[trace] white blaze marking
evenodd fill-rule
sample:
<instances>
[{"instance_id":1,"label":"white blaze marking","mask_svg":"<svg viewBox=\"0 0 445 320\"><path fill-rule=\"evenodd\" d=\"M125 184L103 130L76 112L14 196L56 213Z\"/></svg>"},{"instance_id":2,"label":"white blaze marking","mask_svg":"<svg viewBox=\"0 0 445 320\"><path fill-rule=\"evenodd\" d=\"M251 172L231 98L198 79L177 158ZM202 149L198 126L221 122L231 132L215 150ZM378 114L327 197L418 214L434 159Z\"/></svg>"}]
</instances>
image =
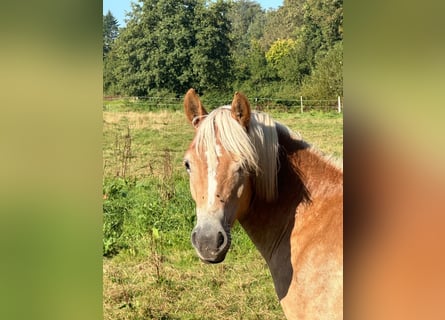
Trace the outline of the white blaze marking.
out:
<instances>
[{"instance_id":1,"label":"white blaze marking","mask_svg":"<svg viewBox=\"0 0 445 320\"><path fill-rule=\"evenodd\" d=\"M218 164L219 164L217 159L215 158L213 164L210 154L210 152L206 151L205 154L206 154L208 171L208 205L209 207L213 206L213 205L215 201L215 197L217 188L216 171ZM219 157L220 151L220 149L218 149L219 145L217 145L216 148L216 152Z\"/></svg>"}]
</instances>

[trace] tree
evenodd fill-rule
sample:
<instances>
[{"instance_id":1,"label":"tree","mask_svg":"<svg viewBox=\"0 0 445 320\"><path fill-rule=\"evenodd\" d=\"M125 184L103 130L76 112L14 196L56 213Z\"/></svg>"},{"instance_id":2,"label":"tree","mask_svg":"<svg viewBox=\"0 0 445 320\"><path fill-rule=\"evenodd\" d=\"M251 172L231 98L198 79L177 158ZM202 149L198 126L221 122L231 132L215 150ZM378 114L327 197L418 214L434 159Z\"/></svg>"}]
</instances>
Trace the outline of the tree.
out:
<instances>
[{"instance_id":1,"label":"tree","mask_svg":"<svg viewBox=\"0 0 445 320\"><path fill-rule=\"evenodd\" d=\"M233 3L233 4L229 13L229 17L231 22L232 28L233 51L235 55L242 55L245 51L249 50L252 40L257 40L261 38L263 34L264 25L266 21L265 18L265 14L261 7L257 2L248 0L241 0Z\"/></svg>"},{"instance_id":2,"label":"tree","mask_svg":"<svg viewBox=\"0 0 445 320\"><path fill-rule=\"evenodd\" d=\"M306 57L308 65L312 68L314 67L315 61L317 55L323 55L334 46L335 43L342 40L343 34L343 29L342 25L343 21L343 15L342 0L308 0L302 8L303 12L303 23L302 27L296 30L295 35L297 39L304 43L303 52L300 53Z\"/></svg>"},{"instance_id":3,"label":"tree","mask_svg":"<svg viewBox=\"0 0 445 320\"><path fill-rule=\"evenodd\" d=\"M305 4L301 0L288 1L285 4L276 14L281 14L284 21L286 16L290 17L295 16L296 8L299 8L300 16L299 22L294 24L294 30L286 40L277 40L272 43L266 54L267 61L276 71L281 81L281 86L286 91L291 92L290 88L298 89L304 83L302 90L303 95L318 96L318 98L330 98L342 88L341 73L342 41L342 0L307 0ZM275 17L273 15L270 21L274 21Z\"/></svg>"},{"instance_id":4,"label":"tree","mask_svg":"<svg viewBox=\"0 0 445 320\"><path fill-rule=\"evenodd\" d=\"M103 16L103 59L106 59L105 58L111 49L111 46L113 42L114 42L118 35L119 30L119 26L118 22L114 16L112 15L111 11L108 11L106 15Z\"/></svg>"},{"instance_id":5,"label":"tree","mask_svg":"<svg viewBox=\"0 0 445 320\"><path fill-rule=\"evenodd\" d=\"M269 64L276 72L281 81L287 84L295 87L299 86L303 78L310 73L310 69L305 60L307 59L301 54L305 51L301 47L305 45L301 41L290 39L279 39L274 42L266 53L266 58Z\"/></svg>"},{"instance_id":6,"label":"tree","mask_svg":"<svg viewBox=\"0 0 445 320\"><path fill-rule=\"evenodd\" d=\"M267 60L272 66L277 67L280 63L283 58L289 56L296 46L296 44L295 40L289 39L278 39L278 40L274 42L270 48L266 53L266 58Z\"/></svg>"},{"instance_id":7,"label":"tree","mask_svg":"<svg viewBox=\"0 0 445 320\"><path fill-rule=\"evenodd\" d=\"M263 38L262 36L261 43L266 52L277 39L284 39L295 38L295 31L301 27L303 23L303 19L302 8L306 0L284 0L283 6L279 7L278 9L267 12L267 21L264 27Z\"/></svg>"},{"instance_id":8,"label":"tree","mask_svg":"<svg viewBox=\"0 0 445 320\"><path fill-rule=\"evenodd\" d=\"M175 1L169 0L159 0L155 8L150 14L154 14L157 21L156 25L152 25L148 28L144 28L144 36L150 43L148 60L146 62L146 67L154 81L154 88L159 89L166 89L172 92L183 92L188 88L193 76L191 64L190 49L195 45L194 34L194 23L198 1L190 0Z\"/></svg>"},{"instance_id":9,"label":"tree","mask_svg":"<svg viewBox=\"0 0 445 320\"><path fill-rule=\"evenodd\" d=\"M220 0L206 4L203 0L142 0L133 5L133 9L129 16L126 26L113 46L114 56L118 62L115 66L115 79L119 83L117 87L123 93L129 95L146 95L153 91L166 91L174 93L182 93L192 86L203 90L227 88L232 68L231 57L230 22L227 14L230 7L228 2Z\"/></svg>"},{"instance_id":10,"label":"tree","mask_svg":"<svg viewBox=\"0 0 445 320\"><path fill-rule=\"evenodd\" d=\"M338 41L324 56L319 56L316 62L316 66L311 75L305 79L300 94L313 99L332 99L338 96L343 96L343 80L342 73L343 49L342 42Z\"/></svg>"},{"instance_id":11,"label":"tree","mask_svg":"<svg viewBox=\"0 0 445 320\"><path fill-rule=\"evenodd\" d=\"M117 38L110 37L111 41L104 51L104 91L113 94L136 95L140 96L162 92L181 94L191 87L197 88L201 94L242 90L253 94L274 97L298 94L302 90L313 96L326 96L343 88L341 79L331 77L342 73L332 71L333 66L327 65L342 56L343 20L342 0L284 0L283 5L276 10L263 10L257 2L250 0L137 0L128 16L126 27L120 29ZM327 82L332 89L329 93L323 87ZM105 19L104 15L104 40L105 36Z\"/></svg>"},{"instance_id":12,"label":"tree","mask_svg":"<svg viewBox=\"0 0 445 320\"><path fill-rule=\"evenodd\" d=\"M250 89L253 83L257 83L259 78L262 78L263 69L266 65L264 58L264 52L258 51L258 40L262 37L266 18L264 11L257 2L248 0L241 0L233 3L229 15L232 27L232 32L231 36L232 42L232 46L231 50L233 63L233 74L235 85L238 91L241 85L246 93ZM247 82L244 87L243 82ZM256 80L251 79L256 77Z\"/></svg>"},{"instance_id":13,"label":"tree","mask_svg":"<svg viewBox=\"0 0 445 320\"><path fill-rule=\"evenodd\" d=\"M196 45L191 50L192 55L191 60L193 67L193 72L197 80L196 87L203 90L209 90L218 89L224 91L229 88L229 82L232 76L231 39L230 40L231 26L228 14L230 6L227 1L218 0L205 7L201 7L197 15L195 27L196 41Z\"/></svg>"},{"instance_id":14,"label":"tree","mask_svg":"<svg viewBox=\"0 0 445 320\"><path fill-rule=\"evenodd\" d=\"M113 54L108 57L108 63L104 65L114 67L107 75L113 75L114 86L112 86L115 94L142 96L147 94L147 88L150 80L144 71L142 65L143 61L147 59L148 51L148 45L144 38L141 21L142 11L139 4L133 4L133 11L129 19L125 28L120 32L119 36L113 44L112 50Z\"/></svg>"},{"instance_id":15,"label":"tree","mask_svg":"<svg viewBox=\"0 0 445 320\"><path fill-rule=\"evenodd\" d=\"M117 58L119 62L117 66L117 80L119 84L120 91L128 95L147 95L153 90L167 90L171 92L182 92L190 85L193 75L190 59L191 48L195 46L194 33L195 10L199 0L183 0L179 1L171 0L141 0L132 7L126 27L116 41L115 49Z\"/></svg>"},{"instance_id":16,"label":"tree","mask_svg":"<svg viewBox=\"0 0 445 320\"><path fill-rule=\"evenodd\" d=\"M115 50L111 50L107 55L103 61L103 93L106 95L111 95L120 94L118 78L116 75L117 66L118 64L118 60L116 57Z\"/></svg>"},{"instance_id":17,"label":"tree","mask_svg":"<svg viewBox=\"0 0 445 320\"><path fill-rule=\"evenodd\" d=\"M260 95L270 96L273 90L268 90L273 82L277 80L276 71L268 64L263 50L259 42L252 39L250 47L243 59L245 65L244 70L243 77L239 76L239 80L236 84L237 86L236 90L241 90L249 95L262 96Z\"/></svg>"},{"instance_id":18,"label":"tree","mask_svg":"<svg viewBox=\"0 0 445 320\"><path fill-rule=\"evenodd\" d=\"M116 19L109 10L106 15L103 16L103 92L107 94L116 92L117 79L116 79L114 70L117 62L116 58L112 51L112 48L116 39L118 38L119 32L118 23Z\"/></svg>"}]
</instances>

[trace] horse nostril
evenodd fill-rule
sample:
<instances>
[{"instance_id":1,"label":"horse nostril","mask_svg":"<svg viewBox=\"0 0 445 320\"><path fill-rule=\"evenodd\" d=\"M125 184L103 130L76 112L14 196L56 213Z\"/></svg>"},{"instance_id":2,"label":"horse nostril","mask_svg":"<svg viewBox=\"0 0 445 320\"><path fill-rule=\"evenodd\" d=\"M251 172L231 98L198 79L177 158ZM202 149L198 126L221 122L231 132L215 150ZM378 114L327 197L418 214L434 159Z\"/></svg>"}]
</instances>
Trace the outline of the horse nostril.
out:
<instances>
[{"instance_id":1,"label":"horse nostril","mask_svg":"<svg viewBox=\"0 0 445 320\"><path fill-rule=\"evenodd\" d=\"M193 232L191 237L191 241L193 245L194 246L196 247L197 246L196 239L196 232L197 231Z\"/></svg>"},{"instance_id":2,"label":"horse nostril","mask_svg":"<svg viewBox=\"0 0 445 320\"><path fill-rule=\"evenodd\" d=\"M217 247L219 250L224 243L225 241L224 234L223 236L222 232L218 232Z\"/></svg>"}]
</instances>

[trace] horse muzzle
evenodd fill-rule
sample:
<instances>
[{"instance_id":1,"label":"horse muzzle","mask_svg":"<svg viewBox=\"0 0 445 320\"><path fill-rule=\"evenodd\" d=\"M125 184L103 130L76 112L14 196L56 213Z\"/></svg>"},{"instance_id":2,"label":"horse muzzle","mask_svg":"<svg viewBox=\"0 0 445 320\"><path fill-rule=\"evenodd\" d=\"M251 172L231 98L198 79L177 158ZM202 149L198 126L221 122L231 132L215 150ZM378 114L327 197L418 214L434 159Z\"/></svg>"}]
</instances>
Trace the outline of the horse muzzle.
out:
<instances>
[{"instance_id":1,"label":"horse muzzle","mask_svg":"<svg viewBox=\"0 0 445 320\"><path fill-rule=\"evenodd\" d=\"M198 255L203 262L210 263L219 263L223 261L230 246L231 239L230 234L230 230L226 231L217 220L215 221L207 221L196 226L193 230L191 236L191 241Z\"/></svg>"}]
</instances>

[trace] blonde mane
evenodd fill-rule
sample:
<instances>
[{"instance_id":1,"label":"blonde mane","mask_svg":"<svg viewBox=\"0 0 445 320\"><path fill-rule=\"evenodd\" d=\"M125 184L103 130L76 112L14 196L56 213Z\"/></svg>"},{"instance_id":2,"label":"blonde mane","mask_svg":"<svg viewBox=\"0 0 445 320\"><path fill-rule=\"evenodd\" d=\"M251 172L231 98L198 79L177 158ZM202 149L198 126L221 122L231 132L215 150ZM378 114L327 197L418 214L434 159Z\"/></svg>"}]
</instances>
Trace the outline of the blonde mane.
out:
<instances>
[{"instance_id":1,"label":"blonde mane","mask_svg":"<svg viewBox=\"0 0 445 320\"><path fill-rule=\"evenodd\" d=\"M278 136L276 128L276 124L270 116L264 113L260 113L252 112L251 114L248 132L231 116L230 110L226 107L221 107L216 109L206 116L199 126L196 134L195 141L196 152L199 153L205 151L209 160L215 163L218 155L217 144L217 138L224 149L228 151L238 161L240 161L243 169L247 170L255 175L255 187L257 195L268 202L274 201L277 197L277 184L278 156Z\"/></svg>"}]
</instances>

